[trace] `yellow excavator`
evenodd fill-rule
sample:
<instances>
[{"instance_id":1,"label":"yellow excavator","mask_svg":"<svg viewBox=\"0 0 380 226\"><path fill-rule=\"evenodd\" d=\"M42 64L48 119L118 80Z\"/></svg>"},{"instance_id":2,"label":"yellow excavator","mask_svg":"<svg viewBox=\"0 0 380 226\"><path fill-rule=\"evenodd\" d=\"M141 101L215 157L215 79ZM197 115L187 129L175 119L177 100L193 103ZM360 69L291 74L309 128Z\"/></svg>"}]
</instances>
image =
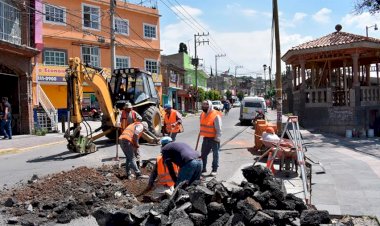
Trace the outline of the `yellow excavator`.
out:
<instances>
[{"instance_id":1,"label":"yellow excavator","mask_svg":"<svg viewBox=\"0 0 380 226\"><path fill-rule=\"evenodd\" d=\"M143 71L137 68L126 68L114 70L110 78L103 77L103 69L101 68L82 63L80 59L78 57L69 59L69 66L66 71L67 93L67 106L70 117L69 119L73 126L69 126L64 135L68 142L67 146L69 150L82 154L94 153L97 149L94 141L104 136L112 139L116 138L120 123L120 110L126 102L130 102L138 113L142 115L143 121L147 122L149 127L149 131L144 132L142 138L152 144L157 144L161 133L162 125L162 117L159 104L159 98L154 86L150 72ZM86 83L94 90L100 109L103 114L101 127L93 131L83 116L82 110L83 92L83 87ZM87 132L83 136L82 127L83 125ZM102 132L95 135L94 134L102 130Z\"/></svg>"}]
</instances>

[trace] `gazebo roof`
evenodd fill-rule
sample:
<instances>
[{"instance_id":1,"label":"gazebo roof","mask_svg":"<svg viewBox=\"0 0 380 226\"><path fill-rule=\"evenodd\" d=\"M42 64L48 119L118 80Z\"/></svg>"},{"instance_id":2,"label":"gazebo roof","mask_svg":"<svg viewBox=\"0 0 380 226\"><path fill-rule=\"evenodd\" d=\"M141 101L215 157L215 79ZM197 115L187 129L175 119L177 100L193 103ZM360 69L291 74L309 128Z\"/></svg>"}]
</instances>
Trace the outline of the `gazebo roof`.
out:
<instances>
[{"instance_id":1,"label":"gazebo roof","mask_svg":"<svg viewBox=\"0 0 380 226\"><path fill-rule=\"evenodd\" d=\"M289 50L283 55L282 59L286 62L295 56L301 56L307 54L313 54L321 52L326 52L346 50L353 49L363 48L378 49L380 48L380 39L358 35L345 32L337 31L324 36L311 41L309 41L293 47Z\"/></svg>"},{"instance_id":2,"label":"gazebo roof","mask_svg":"<svg viewBox=\"0 0 380 226\"><path fill-rule=\"evenodd\" d=\"M320 38L307 42L291 48L291 50L311 49L314 48L325 47L339 45L356 43L365 41L367 42L380 43L380 39L373 38L360 35L356 35L351 33L337 31L329 34Z\"/></svg>"}]
</instances>

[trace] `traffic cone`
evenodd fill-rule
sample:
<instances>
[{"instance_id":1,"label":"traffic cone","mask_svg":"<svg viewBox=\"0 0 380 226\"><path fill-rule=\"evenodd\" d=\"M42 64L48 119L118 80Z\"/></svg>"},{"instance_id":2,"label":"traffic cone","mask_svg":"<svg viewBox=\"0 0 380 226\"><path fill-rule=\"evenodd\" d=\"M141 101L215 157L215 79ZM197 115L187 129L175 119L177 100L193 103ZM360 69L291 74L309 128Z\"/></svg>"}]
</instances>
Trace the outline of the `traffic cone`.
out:
<instances>
[{"instance_id":1,"label":"traffic cone","mask_svg":"<svg viewBox=\"0 0 380 226\"><path fill-rule=\"evenodd\" d=\"M271 164L272 166L271 165L270 171L271 170L273 174L275 174L275 170L273 164L274 158L272 155L272 152L269 152L267 161L266 166L268 169L270 166Z\"/></svg>"}]
</instances>

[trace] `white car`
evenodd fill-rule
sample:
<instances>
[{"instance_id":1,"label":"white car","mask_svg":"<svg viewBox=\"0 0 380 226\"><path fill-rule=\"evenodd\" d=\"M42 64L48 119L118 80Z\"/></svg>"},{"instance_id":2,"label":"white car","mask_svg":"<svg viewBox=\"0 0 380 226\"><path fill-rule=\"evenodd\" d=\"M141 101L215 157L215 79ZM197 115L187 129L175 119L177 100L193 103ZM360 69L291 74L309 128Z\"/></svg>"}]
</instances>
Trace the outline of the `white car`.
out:
<instances>
[{"instance_id":1,"label":"white car","mask_svg":"<svg viewBox=\"0 0 380 226\"><path fill-rule=\"evenodd\" d=\"M236 101L233 103L233 107L240 107L241 106L241 102L240 101Z\"/></svg>"},{"instance_id":2,"label":"white car","mask_svg":"<svg viewBox=\"0 0 380 226\"><path fill-rule=\"evenodd\" d=\"M216 109L220 111L223 109L223 105L221 101L212 101L212 105L214 109Z\"/></svg>"}]
</instances>

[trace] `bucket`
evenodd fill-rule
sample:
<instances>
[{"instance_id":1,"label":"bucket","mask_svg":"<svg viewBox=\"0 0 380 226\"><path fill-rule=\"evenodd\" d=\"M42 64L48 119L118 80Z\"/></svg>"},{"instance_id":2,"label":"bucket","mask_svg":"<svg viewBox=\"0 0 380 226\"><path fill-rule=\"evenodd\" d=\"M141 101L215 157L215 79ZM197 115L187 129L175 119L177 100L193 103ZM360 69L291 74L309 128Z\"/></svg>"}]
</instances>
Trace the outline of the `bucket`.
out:
<instances>
[{"instance_id":1,"label":"bucket","mask_svg":"<svg viewBox=\"0 0 380 226\"><path fill-rule=\"evenodd\" d=\"M352 138L352 130L346 130L346 138Z\"/></svg>"},{"instance_id":2,"label":"bucket","mask_svg":"<svg viewBox=\"0 0 380 226\"><path fill-rule=\"evenodd\" d=\"M367 134L368 138L373 138L374 136L374 129L368 129Z\"/></svg>"}]
</instances>

